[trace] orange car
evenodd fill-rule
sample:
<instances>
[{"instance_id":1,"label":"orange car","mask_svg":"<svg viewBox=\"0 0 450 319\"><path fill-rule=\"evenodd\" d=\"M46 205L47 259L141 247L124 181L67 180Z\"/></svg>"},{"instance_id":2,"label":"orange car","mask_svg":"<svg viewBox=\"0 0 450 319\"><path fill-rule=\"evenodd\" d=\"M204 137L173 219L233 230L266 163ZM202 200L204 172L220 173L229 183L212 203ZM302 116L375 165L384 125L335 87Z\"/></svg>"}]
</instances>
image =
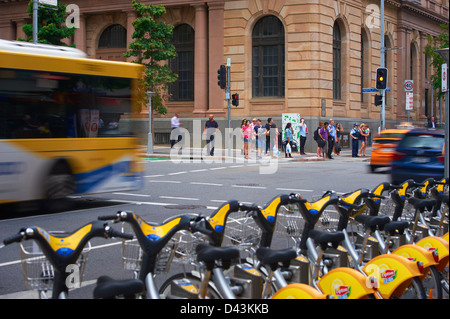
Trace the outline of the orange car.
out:
<instances>
[{"instance_id":1,"label":"orange car","mask_svg":"<svg viewBox=\"0 0 450 319\"><path fill-rule=\"evenodd\" d=\"M392 161L393 155L398 144L402 139L404 135L409 131L409 128L401 129L387 129L382 131L373 138L373 142L372 147L370 163L370 169L373 173L377 168L390 166Z\"/></svg>"}]
</instances>

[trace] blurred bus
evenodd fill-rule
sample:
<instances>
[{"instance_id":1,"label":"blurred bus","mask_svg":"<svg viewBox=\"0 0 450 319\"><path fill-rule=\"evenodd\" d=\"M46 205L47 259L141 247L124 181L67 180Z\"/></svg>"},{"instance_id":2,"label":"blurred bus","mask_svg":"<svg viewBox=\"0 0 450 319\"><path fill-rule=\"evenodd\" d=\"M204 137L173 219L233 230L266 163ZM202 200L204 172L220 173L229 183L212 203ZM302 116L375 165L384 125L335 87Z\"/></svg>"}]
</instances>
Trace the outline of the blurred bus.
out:
<instances>
[{"instance_id":1,"label":"blurred bus","mask_svg":"<svg viewBox=\"0 0 450 319\"><path fill-rule=\"evenodd\" d=\"M66 198L75 195L138 189L143 187L143 171L137 160L137 147L132 124L133 113L139 112L138 93L138 81L143 71L141 64L88 59L82 51L72 48L13 41L0 40L0 204L6 203L39 200L50 210L58 209L67 202Z\"/></svg>"}]
</instances>

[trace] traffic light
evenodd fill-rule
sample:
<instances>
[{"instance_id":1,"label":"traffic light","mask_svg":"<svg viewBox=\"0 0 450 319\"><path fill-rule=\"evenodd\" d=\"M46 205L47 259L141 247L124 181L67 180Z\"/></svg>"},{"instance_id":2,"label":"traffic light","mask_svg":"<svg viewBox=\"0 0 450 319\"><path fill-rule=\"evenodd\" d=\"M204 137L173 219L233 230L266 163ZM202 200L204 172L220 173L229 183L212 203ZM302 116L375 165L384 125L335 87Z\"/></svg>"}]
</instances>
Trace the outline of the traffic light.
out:
<instances>
[{"instance_id":1,"label":"traffic light","mask_svg":"<svg viewBox=\"0 0 450 319\"><path fill-rule=\"evenodd\" d=\"M239 94L235 93L233 94L232 95L232 105L237 106L239 105Z\"/></svg>"},{"instance_id":2,"label":"traffic light","mask_svg":"<svg viewBox=\"0 0 450 319\"><path fill-rule=\"evenodd\" d=\"M376 89L383 90L387 88L388 71L387 68L378 68L376 72Z\"/></svg>"},{"instance_id":3,"label":"traffic light","mask_svg":"<svg viewBox=\"0 0 450 319\"><path fill-rule=\"evenodd\" d=\"M226 67L223 65L221 65L217 72L218 72L218 84L222 90L226 88L226 72L227 74Z\"/></svg>"},{"instance_id":4,"label":"traffic light","mask_svg":"<svg viewBox=\"0 0 450 319\"><path fill-rule=\"evenodd\" d=\"M377 94L375 96L375 106L378 106L382 104L382 96Z\"/></svg>"}]
</instances>

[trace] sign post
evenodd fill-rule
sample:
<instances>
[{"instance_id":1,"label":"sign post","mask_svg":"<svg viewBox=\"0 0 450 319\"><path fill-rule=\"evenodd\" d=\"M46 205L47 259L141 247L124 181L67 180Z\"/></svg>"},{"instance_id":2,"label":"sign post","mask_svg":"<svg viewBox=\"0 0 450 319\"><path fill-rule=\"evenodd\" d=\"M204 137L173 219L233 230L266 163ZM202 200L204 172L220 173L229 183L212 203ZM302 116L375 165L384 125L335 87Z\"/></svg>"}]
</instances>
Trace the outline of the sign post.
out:
<instances>
[{"instance_id":1,"label":"sign post","mask_svg":"<svg viewBox=\"0 0 450 319\"><path fill-rule=\"evenodd\" d=\"M404 84L404 88L406 93L406 106L405 108L408 112L408 123L410 120L410 111L413 110L413 80L405 80Z\"/></svg>"}]
</instances>

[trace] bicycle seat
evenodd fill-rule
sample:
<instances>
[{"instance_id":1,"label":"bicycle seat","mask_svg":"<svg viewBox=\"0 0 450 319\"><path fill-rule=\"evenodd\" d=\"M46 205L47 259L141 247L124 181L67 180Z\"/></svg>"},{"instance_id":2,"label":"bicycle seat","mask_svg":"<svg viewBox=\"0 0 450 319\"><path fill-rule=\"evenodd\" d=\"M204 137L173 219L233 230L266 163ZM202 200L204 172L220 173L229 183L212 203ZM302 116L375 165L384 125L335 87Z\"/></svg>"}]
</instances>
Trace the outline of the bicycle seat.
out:
<instances>
[{"instance_id":1,"label":"bicycle seat","mask_svg":"<svg viewBox=\"0 0 450 319\"><path fill-rule=\"evenodd\" d=\"M359 215L355 217L355 220L367 227L371 228L372 232L373 231L377 228L381 229L380 230L384 229L385 225L391 222L390 218L387 216L373 216L363 215Z\"/></svg>"},{"instance_id":2,"label":"bicycle seat","mask_svg":"<svg viewBox=\"0 0 450 319\"><path fill-rule=\"evenodd\" d=\"M234 247L214 247L210 245L203 243L199 243L196 248L197 256L197 260L206 264L208 270L211 270L214 266L214 262L217 260L221 260L224 268L231 263L231 260L239 258L239 250Z\"/></svg>"},{"instance_id":3,"label":"bicycle seat","mask_svg":"<svg viewBox=\"0 0 450 319\"><path fill-rule=\"evenodd\" d=\"M317 244L321 246L322 250L324 250L328 247L328 243L330 243L331 244L333 248L337 248L342 241L343 241L345 237L344 233L340 232L329 232L317 230L315 229L310 232L309 235L315 242Z\"/></svg>"},{"instance_id":4,"label":"bicycle seat","mask_svg":"<svg viewBox=\"0 0 450 319\"><path fill-rule=\"evenodd\" d=\"M400 234L403 234L404 230L409 227L409 222L407 221L392 221L385 225L384 229L386 232L390 232L392 236L397 230Z\"/></svg>"},{"instance_id":5,"label":"bicycle seat","mask_svg":"<svg viewBox=\"0 0 450 319\"><path fill-rule=\"evenodd\" d=\"M269 265L273 271L279 267L279 263L283 263L283 267L288 267L291 260L296 259L297 255L296 251L292 249L276 250L271 249L266 247L261 247L257 249L256 254L257 258L265 265Z\"/></svg>"},{"instance_id":6,"label":"bicycle seat","mask_svg":"<svg viewBox=\"0 0 450 319\"><path fill-rule=\"evenodd\" d=\"M434 205L436 205L436 200L434 199L421 199L414 197L412 197L408 199L408 202L416 208L414 209L418 209L422 211L426 208L429 212L430 211L432 210Z\"/></svg>"},{"instance_id":7,"label":"bicycle seat","mask_svg":"<svg viewBox=\"0 0 450 319\"><path fill-rule=\"evenodd\" d=\"M95 299L114 299L115 297L122 296L127 299L134 298L134 295L144 291L144 283L140 280L136 279L122 280L116 280L107 276L100 276L97 281L97 285L93 291L93 295Z\"/></svg>"}]
</instances>

